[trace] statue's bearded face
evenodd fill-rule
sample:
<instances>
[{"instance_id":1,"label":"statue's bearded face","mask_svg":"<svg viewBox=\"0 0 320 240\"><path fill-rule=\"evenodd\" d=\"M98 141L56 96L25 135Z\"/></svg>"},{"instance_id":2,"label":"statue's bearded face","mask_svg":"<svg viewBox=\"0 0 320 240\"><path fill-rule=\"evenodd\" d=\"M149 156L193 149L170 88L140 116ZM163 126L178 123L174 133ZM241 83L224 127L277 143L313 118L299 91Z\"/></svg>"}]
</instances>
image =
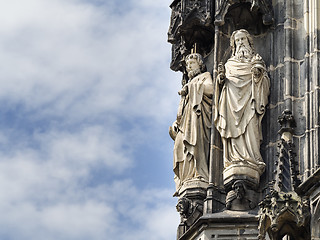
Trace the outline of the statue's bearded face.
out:
<instances>
[{"instance_id":1,"label":"statue's bearded face","mask_svg":"<svg viewBox=\"0 0 320 240\"><path fill-rule=\"evenodd\" d=\"M188 73L188 77L191 79L201 73L201 68L199 62L195 59L190 59L187 61L187 65L186 68Z\"/></svg>"},{"instance_id":2,"label":"statue's bearded face","mask_svg":"<svg viewBox=\"0 0 320 240\"><path fill-rule=\"evenodd\" d=\"M236 183L234 187L234 192L235 190L237 199L242 199L244 197L245 193L243 185L240 183Z\"/></svg>"},{"instance_id":3,"label":"statue's bearded face","mask_svg":"<svg viewBox=\"0 0 320 240\"><path fill-rule=\"evenodd\" d=\"M176 206L177 211L181 214L183 214L187 213L189 207L189 203L185 200L184 199L180 199L178 202L178 204Z\"/></svg>"},{"instance_id":4,"label":"statue's bearded face","mask_svg":"<svg viewBox=\"0 0 320 240\"><path fill-rule=\"evenodd\" d=\"M235 41L236 49L235 54L236 58L241 59L239 60L251 59L253 55L253 51L250 45L247 37L245 33L241 32L239 32L235 34Z\"/></svg>"}]
</instances>

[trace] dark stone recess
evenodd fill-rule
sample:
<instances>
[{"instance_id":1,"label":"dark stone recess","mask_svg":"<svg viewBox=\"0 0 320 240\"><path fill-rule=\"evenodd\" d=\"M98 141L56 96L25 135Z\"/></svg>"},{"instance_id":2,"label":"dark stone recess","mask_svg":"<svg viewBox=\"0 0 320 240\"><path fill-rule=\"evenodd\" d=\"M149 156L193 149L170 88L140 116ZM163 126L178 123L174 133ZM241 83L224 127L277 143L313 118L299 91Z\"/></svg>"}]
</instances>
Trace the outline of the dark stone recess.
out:
<instances>
[{"instance_id":1,"label":"dark stone recess","mask_svg":"<svg viewBox=\"0 0 320 240\"><path fill-rule=\"evenodd\" d=\"M259 11L251 11L251 5L250 1L245 3L236 3L230 6L226 15L225 14L224 22L225 22L221 27L223 33L228 34L229 34L238 29L246 29L251 33L255 35L259 35L265 32L269 27L264 24L263 19L263 14Z\"/></svg>"},{"instance_id":2,"label":"dark stone recess","mask_svg":"<svg viewBox=\"0 0 320 240\"><path fill-rule=\"evenodd\" d=\"M285 108L283 103L282 103L271 109L267 109L267 110L266 114L262 123L263 133L265 133L265 135L263 135L263 142L261 146L263 147L265 144L274 143L278 141L278 136L279 124L274 120L277 119L275 116L279 116Z\"/></svg>"}]
</instances>

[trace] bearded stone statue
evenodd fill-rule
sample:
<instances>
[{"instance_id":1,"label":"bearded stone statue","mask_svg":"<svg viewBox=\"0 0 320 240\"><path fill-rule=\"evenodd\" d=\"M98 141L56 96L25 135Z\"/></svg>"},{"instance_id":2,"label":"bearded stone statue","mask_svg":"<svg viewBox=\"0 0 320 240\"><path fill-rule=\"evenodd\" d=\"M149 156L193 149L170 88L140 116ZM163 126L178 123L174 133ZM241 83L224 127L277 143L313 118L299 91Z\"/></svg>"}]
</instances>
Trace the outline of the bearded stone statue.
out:
<instances>
[{"instance_id":1,"label":"bearded stone statue","mask_svg":"<svg viewBox=\"0 0 320 240\"><path fill-rule=\"evenodd\" d=\"M260 55L255 53L251 36L245 29L234 31L231 37L230 42L232 50L232 55L225 65L219 64L215 92L215 106L214 123L221 136L223 145L224 173L224 182L236 180L238 176L245 176L258 185L260 177L264 170L265 164L260 153L260 146L262 139L262 135L261 122L266 110L268 99L270 84L270 80L267 74L265 64Z\"/></svg>"},{"instance_id":2,"label":"bearded stone statue","mask_svg":"<svg viewBox=\"0 0 320 240\"><path fill-rule=\"evenodd\" d=\"M193 53L186 57L186 68L188 73L189 81L179 92L181 99L176 120L170 128L169 132L174 141L174 164L173 169L175 174L176 192L175 196L179 196L179 191L186 182L199 182L208 183L209 176L208 171L208 160L210 144L210 136L212 108L213 82L209 72L204 72L205 68L201 55L197 53Z\"/></svg>"}]
</instances>

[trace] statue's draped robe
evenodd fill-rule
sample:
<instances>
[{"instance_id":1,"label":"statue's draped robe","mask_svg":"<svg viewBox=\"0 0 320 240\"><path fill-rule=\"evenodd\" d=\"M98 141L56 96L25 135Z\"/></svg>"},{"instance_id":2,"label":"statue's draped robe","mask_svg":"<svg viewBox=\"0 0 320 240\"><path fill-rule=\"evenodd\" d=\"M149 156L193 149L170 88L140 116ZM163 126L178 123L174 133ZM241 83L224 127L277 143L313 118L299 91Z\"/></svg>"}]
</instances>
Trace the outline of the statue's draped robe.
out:
<instances>
[{"instance_id":1,"label":"statue's draped robe","mask_svg":"<svg viewBox=\"0 0 320 240\"><path fill-rule=\"evenodd\" d=\"M265 165L260 154L260 146L262 139L262 134L261 123L268 100L270 81L265 71L259 79L254 79L251 72L252 62L241 62L231 57L225 65L226 75L225 82L220 93L218 83L215 88L215 117L214 119L215 125L221 136L223 144L224 160L225 167L235 164L241 163L254 165L259 168L262 174Z\"/></svg>"},{"instance_id":2,"label":"statue's draped robe","mask_svg":"<svg viewBox=\"0 0 320 240\"><path fill-rule=\"evenodd\" d=\"M174 164L173 168L175 175L176 188L179 189L185 181L193 179L200 179L208 181L208 159L210 143L211 116L212 114L212 104L213 84L211 76L209 72L205 72L195 77L187 84L188 92L187 96L182 98L180 105L182 105L182 109L178 113L178 132L175 139L174 150Z\"/></svg>"}]
</instances>

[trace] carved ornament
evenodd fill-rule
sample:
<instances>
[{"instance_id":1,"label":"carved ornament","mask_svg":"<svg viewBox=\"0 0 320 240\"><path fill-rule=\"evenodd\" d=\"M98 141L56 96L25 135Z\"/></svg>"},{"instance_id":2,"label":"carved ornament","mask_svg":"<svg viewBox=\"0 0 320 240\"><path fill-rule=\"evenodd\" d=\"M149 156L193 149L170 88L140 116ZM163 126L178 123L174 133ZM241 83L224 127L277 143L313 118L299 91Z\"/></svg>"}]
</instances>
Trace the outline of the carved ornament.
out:
<instances>
[{"instance_id":1,"label":"carved ornament","mask_svg":"<svg viewBox=\"0 0 320 240\"><path fill-rule=\"evenodd\" d=\"M271 240L275 240L284 235L287 234L298 237L294 239L306 239L302 237L307 233L309 221L310 212L309 207L309 203L308 199L301 198L294 192L287 193L279 192L272 190L270 194L266 196L264 200L259 204L260 208L259 215L259 239L264 240L267 232Z\"/></svg>"}]
</instances>

